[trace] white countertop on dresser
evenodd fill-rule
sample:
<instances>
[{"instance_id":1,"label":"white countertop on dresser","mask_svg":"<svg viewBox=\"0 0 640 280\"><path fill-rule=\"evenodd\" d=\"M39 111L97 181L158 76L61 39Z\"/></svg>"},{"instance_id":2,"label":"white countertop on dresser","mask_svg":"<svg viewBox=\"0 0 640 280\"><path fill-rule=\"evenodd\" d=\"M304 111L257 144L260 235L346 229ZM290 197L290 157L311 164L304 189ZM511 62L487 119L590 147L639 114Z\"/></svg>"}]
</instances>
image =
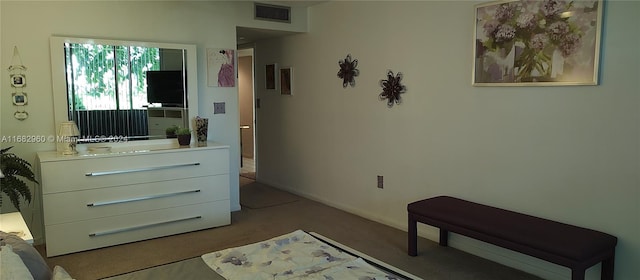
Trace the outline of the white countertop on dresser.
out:
<instances>
[{"instance_id":1,"label":"white countertop on dresser","mask_svg":"<svg viewBox=\"0 0 640 280\"><path fill-rule=\"evenodd\" d=\"M207 149L216 149L229 148L229 145L223 144L218 142L210 141L203 143L193 143L188 146L180 146L175 139L163 140L152 140L140 142L135 141L124 143L105 143L101 145L97 144L91 144L86 146L91 147L109 147L111 151L91 151L82 145L78 149L79 153L74 155L64 155L55 151L37 152L38 156L41 162L68 160L74 160L90 158L112 157L126 155L161 153L182 152L186 150Z\"/></svg>"}]
</instances>

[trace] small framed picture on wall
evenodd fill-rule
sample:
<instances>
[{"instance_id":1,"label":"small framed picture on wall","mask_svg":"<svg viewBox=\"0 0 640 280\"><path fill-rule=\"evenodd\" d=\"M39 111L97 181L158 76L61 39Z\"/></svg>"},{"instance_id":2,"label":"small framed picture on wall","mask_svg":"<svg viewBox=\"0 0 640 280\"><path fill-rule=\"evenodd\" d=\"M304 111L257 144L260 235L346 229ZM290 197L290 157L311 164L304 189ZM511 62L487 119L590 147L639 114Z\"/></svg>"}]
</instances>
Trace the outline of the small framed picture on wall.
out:
<instances>
[{"instance_id":1,"label":"small framed picture on wall","mask_svg":"<svg viewBox=\"0 0 640 280\"><path fill-rule=\"evenodd\" d=\"M18 106L22 106L27 105L27 97L25 93L13 93L12 96L12 101L14 105Z\"/></svg>"},{"instance_id":2,"label":"small framed picture on wall","mask_svg":"<svg viewBox=\"0 0 640 280\"><path fill-rule=\"evenodd\" d=\"M10 77L11 86L15 88L21 88L25 86L26 84L26 77L22 74L11 74Z\"/></svg>"},{"instance_id":3,"label":"small framed picture on wall","mask_svg":"<svg viewBox=\"0 0 640 280\"><path fill-rule=\"evenodd\" d=\"M271 90L275 90L276 88L276 82L277 64L273 63L275 64L267 64L265 67L265 84L266 89Z\"/></svg>"},{"instance_id":4,"label":"small framed picture on wall","mask_svg":"<svg viewBox=\"0 0 640 280\"><path fill-rule=\"evenodd\" d=\"M281 68L280 71L280 91L281 95L292 95L293 91L292 92L292 87L293 71L291 67L286 67L288 68Z\"/></svg>"}]
</instances>

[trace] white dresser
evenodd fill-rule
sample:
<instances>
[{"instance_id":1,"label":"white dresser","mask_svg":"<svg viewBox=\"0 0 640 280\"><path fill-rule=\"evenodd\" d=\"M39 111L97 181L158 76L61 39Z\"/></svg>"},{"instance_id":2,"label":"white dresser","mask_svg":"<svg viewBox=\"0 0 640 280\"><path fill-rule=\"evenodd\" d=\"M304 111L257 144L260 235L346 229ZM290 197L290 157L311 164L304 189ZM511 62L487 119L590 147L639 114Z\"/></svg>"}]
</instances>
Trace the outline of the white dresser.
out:
<instances>
[{"instance_id":1,"label":"white dresser","mask_svg":"<svg viewBox=\"0 0 640 280\"><path fill-rule=\"evenodd\" d=\"M209 141L205 147L180 147L173 141L171 145L141 146L127 147L105 153L93 153L82 152L78 155L64 156L54 152L37 153L42 194L44 224L47 256L53 256L125 243L230 224L229 147Z\"/></svg>"}]
</instances>

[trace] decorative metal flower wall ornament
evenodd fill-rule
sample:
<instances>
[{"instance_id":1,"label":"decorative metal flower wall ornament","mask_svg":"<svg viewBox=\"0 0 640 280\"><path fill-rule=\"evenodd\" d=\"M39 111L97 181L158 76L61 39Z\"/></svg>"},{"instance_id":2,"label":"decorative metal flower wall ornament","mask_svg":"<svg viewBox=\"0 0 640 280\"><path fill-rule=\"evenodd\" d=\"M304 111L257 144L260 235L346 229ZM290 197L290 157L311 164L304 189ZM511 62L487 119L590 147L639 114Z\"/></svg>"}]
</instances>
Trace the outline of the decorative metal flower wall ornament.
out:
<instances>
[{"instance_id":1,"label":"decorative metal flower wall ornament","mask_svg":"<svg viewBox=\"0 0 640 280\"><path fill-rule=\"evenodd\" d=\"M399 72L394 76L394 72L388 69L387 76L387 80L380 80L380 85L384 91L379 95L380 100L384 100L387 99L387 107L393 107L394 103L399 105L401 101L401 94L406 92L406 86L402 85L401 82L403 76L401 72Z\"/></svg>"},{"instance_id":2,"label":"decorative metal flower wall ornament","mask_svg":"<svg viewBox=\"0 0 640 280\"><path fill-rule=\"evenodd\" d=\"M348 54L345 59L339 60L340 69L337 74L339 78L343 79L343 88L347 88L347 85L355 86L355 77L359 75L359 71L360 70L356 69L358 63L358 59L352 60L351 54Z\"/></svg>"}]
</instances>

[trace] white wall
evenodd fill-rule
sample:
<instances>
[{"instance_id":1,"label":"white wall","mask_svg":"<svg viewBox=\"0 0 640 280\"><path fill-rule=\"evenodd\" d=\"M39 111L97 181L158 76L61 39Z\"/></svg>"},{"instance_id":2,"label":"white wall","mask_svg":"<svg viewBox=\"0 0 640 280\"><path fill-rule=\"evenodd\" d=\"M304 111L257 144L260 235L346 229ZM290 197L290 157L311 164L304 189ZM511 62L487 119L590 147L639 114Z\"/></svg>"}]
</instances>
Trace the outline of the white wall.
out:
<instances>
[{"instance_id":1,"label":"white wall","mask_svg":"<svg viewBox=\"0 0 640 280\"><path fill-rule=\"evenodd\" d=\"M258 180L314 198L374 220L406 230L406 204L412 201L445 194L603 231L617 236L616 279L640 279L640 151L640 34L628 28L639 26L640 1L607 1L601 63L601 84L597 86L543 87L471 87L474 1L373 1L330 1L310 8L310 33L260 42L256 46L256 90L262 106L257 110ZM512 252L456 236L452 241L453 246L553 279L567 279L569 270ZM264 89L264 65L273 62L294 68L294 95L286 97ZM408 91L402 97L404 102L391 108L377 98L381 90L378 82L385 77L387 69L402 72ZM336 77L338 61L350 53L359 62L360 76L356 78L356 87L343 89L341 80ZM436 229L421 225L420 234L436 241ZM384 175L385 189L376 189L376 175ZM588 271L589 279L599 279L599 265Z\"/></svg>"},{"instance_id":2,"label":"white wall","mask_svg":"<svg viewBox=\"0 0 640 280\"><path fill-rule=\"evenodd\" d=\"M54 135L54 129L49 38L54 35L64 36L193 44L197 46L198 70L199 114L209 118L210 127L209 139L230 145L232 210L240 210L238 189L239 149L239 120L237 87L229 88L206 87L206 48L236 49L235 27L239 24L246 26L260 26L261 22L253 20L253 6L243 2L202 1L30 1L0 1L0 72L2 77L0 85L2 96L0 100L1 136L34 135ZM16 109L11 102L7 68L10 64L14 46L18 46L23 64L29 68L26 73L28 84L25 89L29 97L29 104L26 108L30 118L21 122L12 117ZM36 152L56 149L54 143L2 143L2 147L13 146L12 152L32 162ZM39 193L36 187L34 194L36 201L22 211L38 243L42 241L42 231L39 220ZM296 8L291 12L296 21L290 25L268 22L267 28L279 28L289 31L306 31L306 9ZM214 102L226 102L226 114L212 115ZM8 200L2 208L7 211L10 206Z\"/></svg>"}]
</instances>

